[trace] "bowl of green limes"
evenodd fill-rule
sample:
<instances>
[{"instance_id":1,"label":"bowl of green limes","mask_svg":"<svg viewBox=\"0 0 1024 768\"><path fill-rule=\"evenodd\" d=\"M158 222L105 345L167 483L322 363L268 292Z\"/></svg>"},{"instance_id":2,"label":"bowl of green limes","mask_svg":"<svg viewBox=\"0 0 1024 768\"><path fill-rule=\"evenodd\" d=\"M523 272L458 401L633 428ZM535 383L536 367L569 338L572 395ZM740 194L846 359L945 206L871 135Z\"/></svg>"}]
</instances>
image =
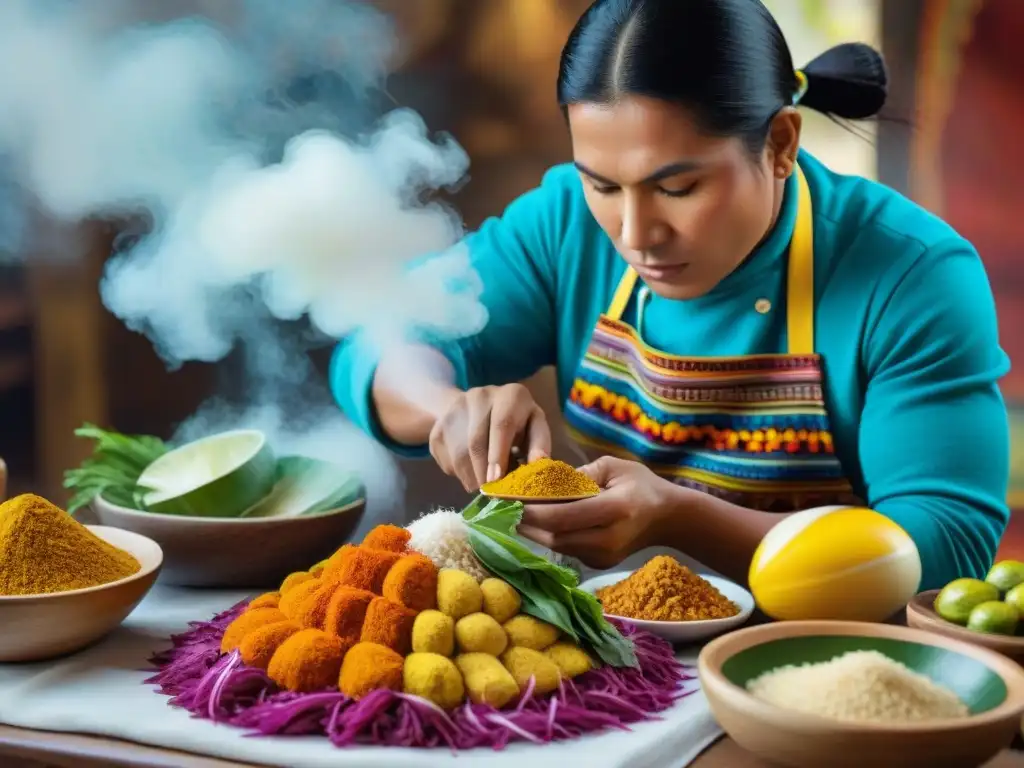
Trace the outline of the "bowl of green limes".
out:
<instances>
[{"instance_id":1,"label":"bowl of green limes","mask_svg":"<svg viewBox=\"0 0 1024 768\"><path fill-rule=\"evenodd\" d=\"M999 652L1024 664L1024 561L1004 560L994 564L984 579L960 578L953 580L940 590L933 590L920 593L907 605L906 614L909 626L970 642Z\"/></svg>"}]
</instances>

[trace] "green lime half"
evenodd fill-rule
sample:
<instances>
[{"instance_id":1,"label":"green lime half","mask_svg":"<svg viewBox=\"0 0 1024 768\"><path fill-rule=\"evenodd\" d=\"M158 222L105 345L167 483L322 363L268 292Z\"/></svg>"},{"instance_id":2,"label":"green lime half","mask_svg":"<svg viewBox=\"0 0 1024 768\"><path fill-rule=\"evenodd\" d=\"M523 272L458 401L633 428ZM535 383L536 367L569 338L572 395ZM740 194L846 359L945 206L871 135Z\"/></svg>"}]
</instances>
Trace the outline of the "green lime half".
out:
<instances>
[{"instance_id":1,"label":"green lime half","mask_svg":"<svg viewBox=\"0 0 1024 768\"><path fill-rule=\"evenodd\" d=\"M161 456L144 470L137 481L137 486L144 493L143 500L150 511L158 513L205 517L237 517L267 495L275 484L276 461L265 435L256 430L238 430L213 435L184 445Z\"/></svg>"},{"instance_id":2,"label":"green lime half","mask_svg":"<svg viewBox=\"0 0 1024 768\"><path fill-rule=\"evenodd\" d=\"M978 579L968 578L960 578L949 583L940 591L933 604L935 611L945 620L962 625L966 625L972 610L977 606L983 603L999 600L999 590L993 585Z\"/></svg>"},{"instance_id":3,"label":"green lime half","mask_svg":"<svg viewBox=\"0 0 1024 768\"><path fill-rule=\"evenodd\" d=\"M967 624L968 629L984 633L1004 635L1013 635L1016 630L1020 616L1016 608L1002 601L989 601L976 606L971 612Z\"/></svg>"},{"instance_id":4,"label":"green lime half","mask_svg":"<svg viewBox=\"0 0 1024 768\"><path fill-rule=\"evenodd\" d=\"M1013 560L1005 560L995 564L987 574L985 581L995 586L1001 593L1005 593L1020 584L1024 583L1024 562Z\"/></svg>"}]
</instances>

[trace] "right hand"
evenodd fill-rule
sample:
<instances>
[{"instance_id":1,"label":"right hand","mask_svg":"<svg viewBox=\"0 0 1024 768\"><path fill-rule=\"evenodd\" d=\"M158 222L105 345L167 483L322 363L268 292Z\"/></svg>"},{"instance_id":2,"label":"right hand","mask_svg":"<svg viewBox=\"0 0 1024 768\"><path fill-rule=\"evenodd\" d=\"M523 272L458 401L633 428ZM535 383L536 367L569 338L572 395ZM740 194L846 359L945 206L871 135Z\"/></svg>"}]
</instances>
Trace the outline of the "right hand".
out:
<instances>
[{"instance_id":1,"label":"right hand","mask_svg":"<svg viewBox=\"0 0 1024 768\"><path fill-rule=\"evenodd\" d=\"M520 384L474 388L454 395L447 408L435 423L429 437L430 452L445 473L457 477L467 492L475 492L485 483L501 478L508 472L512 446L518 446L526 452L528 462L547 456L551 453L551 432L544 413L527 388Z\"/></svg>"}]
</instances>

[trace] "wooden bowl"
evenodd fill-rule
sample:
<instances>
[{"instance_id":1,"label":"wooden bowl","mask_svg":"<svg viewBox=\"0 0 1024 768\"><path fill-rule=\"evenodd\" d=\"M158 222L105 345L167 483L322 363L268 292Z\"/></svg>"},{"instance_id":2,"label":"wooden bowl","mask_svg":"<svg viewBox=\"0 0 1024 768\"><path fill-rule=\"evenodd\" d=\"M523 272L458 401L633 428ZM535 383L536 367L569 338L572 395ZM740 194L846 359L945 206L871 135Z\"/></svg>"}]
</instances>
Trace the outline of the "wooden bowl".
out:
<instances>
[{"instance_id":1,"label":"wooden bowl","mask_svg":"<svg viewBox=\"0 0 1024 768\"><path fill-rule=\"evenodd\" d=\"M60 593L29 596L0 596L0 662L25 662L46 660L81 650L102 639L122 623L152 588L162 564L162 551L155 542L136 533L103 526L87 526L91 532L118 548L130 553L139 561L141 568L135 575L104 585Z\"/></svg>"},{"instance_id":2,"label":"wooden bowl","mask_svg":"<svg viewBox=\"0 0 1024 768\"><path fill-rule=\"evenodd\" d=\"M980 633L948 621L939 616L932 607L939 590L933 590L920 593L909 602L906 608L906 619L909 626L984 647L1002 654L1020 663L1024 663L1024 637Z\"/></svg>"},{"instance_id":3,"label":"wooden bowl","mask_svg":"<svg viewBox=\"0 0 1024 768\"><path fill-rule=\"evenodd\" d=\"M333 553L347 541L359 523L364 510L365 501L360 499L343 507L314 515L290 518L204 518L157 514L117 506L97 497L92 504L92 511L100 523L139 533L157 542L164 551L164 564L160 578L161 585L213 588L276 588L288 573L305 570Z\"/></svg>"},{"instance_id":4,"label":"wooden bowl","mask_svg":"<svg viewBox=\"0 0 1024 768\"><path fill-rule=\"evenodd\" d=\"M703 648L697 663L702 688L720 725L739 745L771 763L799 768L898 768L964 768L980 766L1011 744L1024 716L1024 669L1004 656L973 644L912 628L855 622L794 621L750 627L716 639ZM757 699L745 690L746 682L782 665L821 662L855 650L877 650L954 691L970 707L971 715L962 719L946 719L912 724L888 723L849 723L784 709Z\"/></svg>"}]
</instances>

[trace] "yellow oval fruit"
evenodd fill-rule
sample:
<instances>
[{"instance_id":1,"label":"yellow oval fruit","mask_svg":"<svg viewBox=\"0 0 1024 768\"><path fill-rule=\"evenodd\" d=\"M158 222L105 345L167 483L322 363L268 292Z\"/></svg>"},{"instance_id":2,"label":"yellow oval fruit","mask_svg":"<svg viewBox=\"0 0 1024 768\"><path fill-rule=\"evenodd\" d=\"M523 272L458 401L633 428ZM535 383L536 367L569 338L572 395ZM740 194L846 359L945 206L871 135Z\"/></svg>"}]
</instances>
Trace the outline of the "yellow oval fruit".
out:
<instances>
[{"instance_id":1,"label":"yellow oval fruit","mask_svg":"<svg viewBox=\"0 0 1024 768\"><path fill-rule=\"evenodd\" d=\"M749 575L751 591L760 610L776 620L805 620L822 619L878 622L891 617L918 591L922 570L919 553L912 539L903 529L885 516L870 509L854 507L822 507L793 514L772 528L759 545L752 560Z\"/></svg>"}]
</instances>

